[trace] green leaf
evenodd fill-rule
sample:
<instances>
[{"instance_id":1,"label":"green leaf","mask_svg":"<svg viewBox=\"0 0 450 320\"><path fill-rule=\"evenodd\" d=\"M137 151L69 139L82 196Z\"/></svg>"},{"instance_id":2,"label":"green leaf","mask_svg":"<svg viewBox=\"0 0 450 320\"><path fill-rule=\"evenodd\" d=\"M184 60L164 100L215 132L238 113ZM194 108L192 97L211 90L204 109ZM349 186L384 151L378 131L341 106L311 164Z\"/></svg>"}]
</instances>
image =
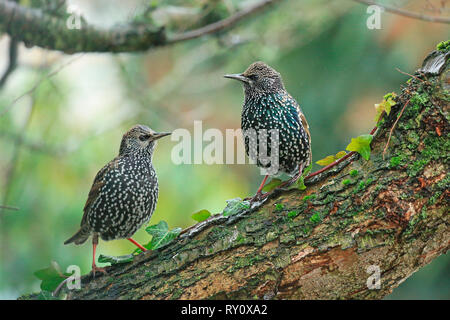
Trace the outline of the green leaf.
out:
<instances>
[{"instance_id":1,"label":"green leaf","mask_svg":"<svg viewBox=\"0 0 450 320\"><path fill-rule=\"evenodd\" d=\"M385 95L383 99L379 104L375 104L375 108L377 113L375 118L375 122L378 123L383 112L384 110L388 116L389 115L392 107L393 106L397 103L393 100L396 96L397 95L393 92Z\"/></svg>"},{"instance_id":2,"label":"green leaf","mask_svg":"<svg viewBox=\"0 0 450 320\"><path fill-rule=\"evenodd\" d=\"M335 155L336 159L339 159L343 157L347 154L345 151L341 151L339 152Z\"/></svg>"},{"instance_id":3,"label":"green leaf","mask_svg":"<svg viewBox=\"0 0 450 320\"><path fill-rule=\"evenodd\" d=\"M145 229L147 233L153 236L149 244L145 247L151 250L154 250L166 245L172 241L178 236L182 229L181 228L177 228L169 230L167 222L161 220L158 224L150 226Z\"/></svg>"},{"instance_id":4,"label":"green leaf","mask_svg":"<svg viewBox=\"0 0 450 320\"><path fill-rule=\"evenodd\" d=\"M352 138L350 144L345 148L347 149L345 150L358 152L365 160L369 160L371 151L370 146L370 144L373 138L373 136L369 134L365 134L356 138Z\"/></svg>"},{"instance_id":5,"label":"green leaf","mask_svg":"<svg viewBox=\"0 0 450 320\"><path fill-rule=\"evenodd\" d=\"M242 211L250 208L250 204L249 201L244 201L240 198L235 198L230 200L226 200L227 204L225 208L222 213L224 216L228 216L236 214Z\"/></svg>"},{"instance_id":6,"label":"green leaf","mask_svg":"<svg viewBox=\"0 0 450 320\"><path fill-rule=\"evenodd\" d=\"M34 274L38 279L42 280L40 286L41 290L48 291L54 291L60 283L66 279L70 274L62 274L60 267L56 261L52 261L50 267L36 271Z\"/></svg>"},{"instance_id":7,"label":"green leaf","mask_svg":"<svg viewBox=\"0 0 450 320\"><path fill-rule=\"evenodd\" d=\"M305 177L308 176L312 168L312 164L309 165L309 166L304 169L300 178L289 188L287 189L296 189L301 190L301 191L306 189L304 182Z\"/></svg>"},{"instance_id":8,"label":"green leaf","mask_svg":"<svg viewBox=\"0 0 450 320\"><path fill-rule=\"evenodd\" d=\"M41 290L41 291L36 297L37 300L61 300L58 298L53 296L51 291Z\"/></svg>"},{"instance_id":9,"label":"green leaf","mask_svg":"<svg viewBox=\"0 0 450 320\"><path fill-rule=\"evenodd\" d=\"M195 220L199 222L203 221L209 218L211 215L210 211L204 209L192 214L191 218L192 217Z\"/></svg>"},{"instance_id":10,"label":"green leaf","mask_svg":"<svg viewBox=\"0 0 450 320\"><path fill-rule=\"evenodd\" d=\"M55 278L43 280L42 281L40 286L41 290L53 292L66 278L67 277L55 277Z\"/></svg>"},{"instance_id":11,"label":"green leaf","mask_svg":"<svg viewBox=\"0 0 450 320\"><path fill-rule=\"evenodd\" d=\"M132 254L120 256L110 256L101 254L98 259L98 262L101 263L105 263L118 264L125 263L133 261L133 259L134 255Z\"/></svg>"},{"instance_id":12,"label":"green leaf","mask_svg":"<svg viewBox=\"0 0 450 320\"><path fill-rule=\"evenodd\" d=\"M263 187L262 191L267 192L269 192L273 190L277 187L282 183L282 180L277 178L273 178L275 179L271 179L269 183L268 183Z\"/></svg>"},{"instance_id":13,"label":"green leaf","mask_svg":"<svg viewBox=\"0 0 450 320\"><path fill-rule=\"evenodd\" d=\"M334 162L335 161L335 157L334 155L330 155L320 160L316 161L316 164L318 164L322 166L326 166Z\"/></svg>"},{"instance_id":14,"label":"green leaf","mask_svg":"<svg viewBox=\"0 0 450 320\"><path fill-rule=\"evenodd\" d=\"M330 155L323 159L317 161L316 163L322 166L326 166L345 156L347 154L345 151L341 151L334 155Z\"/></svg>"}]
</instances>

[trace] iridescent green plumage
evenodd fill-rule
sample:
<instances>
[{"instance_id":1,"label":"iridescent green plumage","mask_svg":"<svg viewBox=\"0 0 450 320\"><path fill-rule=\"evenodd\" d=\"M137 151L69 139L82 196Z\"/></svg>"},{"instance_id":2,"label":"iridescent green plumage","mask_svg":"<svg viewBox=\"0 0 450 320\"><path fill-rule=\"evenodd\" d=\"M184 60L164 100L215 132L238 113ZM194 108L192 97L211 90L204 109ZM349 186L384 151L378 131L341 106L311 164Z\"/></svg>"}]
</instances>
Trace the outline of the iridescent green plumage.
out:
<instances>
[{"instance_id":1,"label":"iridescent green plumage","mask_svg":"<svg viewBox=\"0 0 450 320\"><path fill-rule=\"evenodd\" d=\"M268 174L272 175L283 172L287 173L297 179L304 168L311 163L311 141L308 124L297 102L286 90L279 73L269 66L262 62L255 62L244 72L240 74L234 74L224 76L243 82L245 97L241 119L241 126L244 134L246 151L250 158L256 161L258 166L272 169ZM272 159L270 163L260 156L265 154L264 149L267 149L266 155ZM257 192L258 197L266 180L267 175ZM278 141L276 135L272 137L268 132L270 130L278 133ZM278 166L274 169L274 155L278 160ZM256 140L252 135L255 131ZM278 143L272 145L273 140Z\"/></svg>"}]
</instances>

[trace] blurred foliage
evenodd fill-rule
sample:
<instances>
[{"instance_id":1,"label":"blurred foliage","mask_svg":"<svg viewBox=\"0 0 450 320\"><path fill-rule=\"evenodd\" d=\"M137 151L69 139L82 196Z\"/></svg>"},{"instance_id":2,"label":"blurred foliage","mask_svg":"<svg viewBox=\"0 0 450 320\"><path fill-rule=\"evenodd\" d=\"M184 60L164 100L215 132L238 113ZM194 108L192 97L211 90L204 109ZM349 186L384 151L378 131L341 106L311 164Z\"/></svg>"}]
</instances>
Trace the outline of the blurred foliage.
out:
<instances>
[{"instance_id":1,"label":"blurred foliage","mask_svg":"<svg viewBox=\"0 0 450 320\"><path fill-rule=\"evenodd\" d=\"M63 241L76 231L81 219L84 203L96 172L117 154L122 134L134 124L141 123L162 131L185 128L193 132L193 120L203 120L203 128L239 129L243 92L239 84L224 79L223 74L241 72L254 60L263 60L282 73L287 90L299 101L311 127L313 157L316 161L345 148L351 138L368 132L374 127L375 105L388 91L397 90L408 77L394 69L398 68L410 73L420 66L423 59L440 41L448 39L449 26L423 22L386 13L382 15L382 30L369 30L366 26L366 7L349 1L306 0L302 1L286 1L251 19L229 32L139 54L101 55L81 55L51 78L41 82L34 91L11 105L14 100L32 87L45 75L74 57L38 49L20 48L19 65L0 92L0 111L10 107L10 111L0 118L0 203L20 207L19 211L0 210L0 298L14 298L21 294L39 289L39 280L32 275L55 259L61 266L80 265L84 274L90 270L92 246L64 246ZM221 212L226 204L225 199L244 198L254 193L262 177L254 165L174 165L171 160L171 149L176 144L168 139L159 143L154 156L154 163L160 182L159 202L150 224L165 220L171 229L195 224L191 214L205 208L214 213ZM88 21L106 26L125 21L162 23L166 19L177 22L176 28L192 29L204 21L215 21L236 11L249 1L226 0L158 1L79 0L70 2L78 5ZM438 259L403 283L391 296L397 298L449 298L448 255ZM108 242L100 241L98 253L117 256L132 253L135 247L127 241L119 240ZM0 69L6 66L7 40L5 35L0 41ZM147 243L150 237L143 228L134 236L138 242ZM412 1L411 7L421 11L420 1Z\"/></svg>"}]
</instances>

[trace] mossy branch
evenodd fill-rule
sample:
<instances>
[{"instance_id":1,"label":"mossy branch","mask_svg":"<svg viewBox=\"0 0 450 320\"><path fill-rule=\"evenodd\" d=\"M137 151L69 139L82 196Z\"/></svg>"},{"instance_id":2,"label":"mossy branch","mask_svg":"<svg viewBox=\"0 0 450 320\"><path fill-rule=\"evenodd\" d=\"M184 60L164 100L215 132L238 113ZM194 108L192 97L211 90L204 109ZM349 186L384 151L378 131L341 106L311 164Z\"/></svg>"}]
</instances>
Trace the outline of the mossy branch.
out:
<instances>
[{"instance_id":1,"label":"mossy branch","mask_svg":"<svg viewBox=\"0 0 450 320\"><path fill-rule=\"evenodd\" d=\"M130 24L105 29L89 24L80 16L79 25L72 27L68 16L56 16L41 9L25 7L11 1L0 0L0 33L5 32L18 41L22 41L28 47L36 46L47 49L63 51L70 54L84 52L107 52L112 53L145 51L157 47L164 46L201 37L205 35L214 34L224 30L230 29L242 21L281 0L261 0L252 5L241 10L226 18L213 23L203 25L197 29L181 33L169 34L165 28L155 26L150 23Z\"/></svg>"},{"instance_id":2,"label":"mossy branch","mask_svg":"<svg viewBox=\"0 0 450 320\"><path fill-rule=\"evenodd\" d=\"M449 50L434 51L425 61L424 65L407 83L398 95L389 115L382 120L372 142L371 159L367 161L356 155L310 180L305 192L293 190L276 194L260 206L231 216L215 215L187 230L167 247L137 256L133 262L108 268L108 275L93 279L89 276L83 276L81 290L62 289L62 295L69 299L380 299L388 294L413 273L449 249L450 239L448 204L450 185L448 169L450 157L449 94ZM380 275L380 289L369 289L367 281L378 268ZM393 131L384 160L382 155L391 129L406 101L409 102ZM39 295L29 295L22 298L33 299Z\"/></svg>"}]
</instances>

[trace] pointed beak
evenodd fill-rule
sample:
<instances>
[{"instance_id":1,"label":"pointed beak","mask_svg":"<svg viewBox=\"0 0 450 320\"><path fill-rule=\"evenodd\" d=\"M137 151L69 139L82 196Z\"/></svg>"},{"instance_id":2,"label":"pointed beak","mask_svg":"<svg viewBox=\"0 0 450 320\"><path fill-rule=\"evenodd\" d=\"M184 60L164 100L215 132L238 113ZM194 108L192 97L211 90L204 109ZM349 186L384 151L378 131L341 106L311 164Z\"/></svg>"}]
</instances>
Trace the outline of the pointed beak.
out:
<instances>
[{"instance_id":1,"label":"pointed beak","mask_svg":"<svg viewBox=\"0 0 450 320\"><path fill-rule=\"evenodd\" d=\"M171 135L171 132L157 132L159 133L154 133L152 136L153 139L151 140L157 140L161 138L166 136Z\"/></svg>"},{"instance_id":2,"label":"pointed beak","mask_svg":"<svg viewBox=\"0 0 450 320\"><path fill-rule=\"evenodd\" d=\"M223 76L226 78L238 80L242 82L248 83L249 81L249 79L241 74L228 74Z\"/></svg>"}]
</instances>

